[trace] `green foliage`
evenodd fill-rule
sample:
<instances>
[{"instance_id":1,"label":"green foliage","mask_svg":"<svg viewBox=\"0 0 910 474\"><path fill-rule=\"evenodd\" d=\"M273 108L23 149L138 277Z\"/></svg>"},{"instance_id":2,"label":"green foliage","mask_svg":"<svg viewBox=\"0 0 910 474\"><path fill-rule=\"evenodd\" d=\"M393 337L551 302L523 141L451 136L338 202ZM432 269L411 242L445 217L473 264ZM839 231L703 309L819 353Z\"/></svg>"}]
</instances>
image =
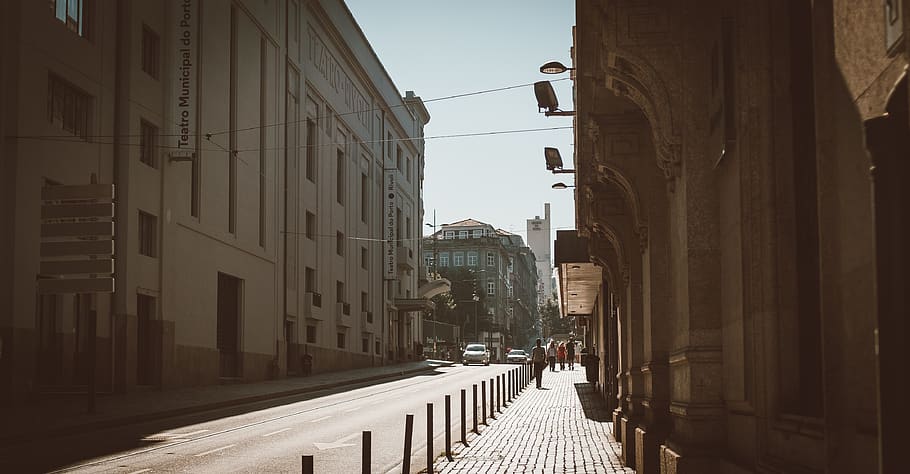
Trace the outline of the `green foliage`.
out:
<instances>
[{"instance_id":1,"label":"green foliage","mask_svg":"<svg viewBox=\"0 0 910 474\"><path fill-rule=\"evenodd\" d=\"M475 310L475 303L473 299L475 293L479 298L478 302L479 328L486 329L488 325L484 325L485 312L483 310L483 303L486 296L484 291L480 290L481 284L476 273L464 267L442 267L438 272L440 277L448 279L451 283L451 288L449 292L435 296L432 300L436 306L435 315L437 321L458 325L464 327L470 322L469 332L473 332L473 326Z\"/></svg>"},{"instance_id":2,"label":"green foliage","mask_svg":"<svg viewBox=\"0 0 910 474\"><path fill-rule=\"evenodd\" d=\"M571 316L561 317L555 294L554 293L553 298L548 299L545 304L540 306L541 319L544 327L544 332L546 335L557 334L566 334L574 331L575 325L575 318Z\"/></svg>"}]
</instances>

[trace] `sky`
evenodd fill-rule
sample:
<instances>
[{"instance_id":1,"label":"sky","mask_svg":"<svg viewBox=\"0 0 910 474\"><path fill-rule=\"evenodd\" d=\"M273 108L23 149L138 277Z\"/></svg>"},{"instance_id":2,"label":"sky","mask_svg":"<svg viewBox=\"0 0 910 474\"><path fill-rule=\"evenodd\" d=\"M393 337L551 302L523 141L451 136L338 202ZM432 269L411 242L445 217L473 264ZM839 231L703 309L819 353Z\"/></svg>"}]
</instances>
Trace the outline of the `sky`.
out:
<instances>
[{"instance_id":1,"label":"sky","mask_svg":"<svg viewBox=\"0 0 910 474\"><path fill-rule=\"evenodd\" d=\"M552 80L562 110L572 110L572 88L567 73L547 76L539 72L540 65L553 60L571 66L572 27L575 23L574 0L345 0L348 7L402 95L410 89L424 100ZM552 174L546 170L542 148L549 146L559 148L566 169L572 167L573 142L572 117L546 117L538 111L532 85L514 89L426 103L432 118L425 128L426 163L424 185L425 222L432 224L435 209L437 225L473 218L526 238L526 219L544 215L544 202L551 202L551 238L556 239L555 230L575 229L574 188L555 190L550 186L558 181L574 186L574 174ZM566 127L566 129L457 138L431 138L445 135L545 128ZM432 233L432 228L424 226L424 234Z\"/></svg>"}]
</instances>

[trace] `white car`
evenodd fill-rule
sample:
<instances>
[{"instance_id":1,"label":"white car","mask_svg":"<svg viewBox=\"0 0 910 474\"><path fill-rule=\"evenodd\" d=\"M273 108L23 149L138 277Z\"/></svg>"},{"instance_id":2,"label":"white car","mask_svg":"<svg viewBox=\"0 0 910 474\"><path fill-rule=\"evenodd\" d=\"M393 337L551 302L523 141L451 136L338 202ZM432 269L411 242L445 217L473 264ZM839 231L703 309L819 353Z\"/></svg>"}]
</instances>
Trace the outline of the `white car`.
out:
<instances>
[{"instance_id":1,"label":"white car","mask_svg":"<svg viewBox=\"0 0 910 474\"><path fill-rule=\"evenodd\" d=\"M507 354L506 359L506 363L526 364L530 361L528 354L523 350L517 349L513 349Z\"/></svg>"},{"instance_id":2,"label":"white car","mask_svg":"<svg viewBox=\"0 0 910 474\"><path fill-rule=\"evenodd\" d=\"M467 345L462 356L462 363L466 366L472 363L481 363L488 366L490 362L490 353L484 344L478 343L473 343Z\"/></svg>"}]
</instances>

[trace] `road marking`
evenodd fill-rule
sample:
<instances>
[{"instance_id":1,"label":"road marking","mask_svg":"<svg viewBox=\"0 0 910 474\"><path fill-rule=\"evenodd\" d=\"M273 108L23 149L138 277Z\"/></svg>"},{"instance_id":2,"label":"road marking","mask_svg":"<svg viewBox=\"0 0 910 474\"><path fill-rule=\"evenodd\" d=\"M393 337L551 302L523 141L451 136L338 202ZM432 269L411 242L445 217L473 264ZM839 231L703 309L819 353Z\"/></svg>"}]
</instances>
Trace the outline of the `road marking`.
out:
<instances>
[{"instance_id":1,"label":"road marking","mask_svg":"<svg viewBox=\"0 0 910 474\"><path fill-rule=\"evenodd\" d=\"M352 408L344 411L344 413L350 413L362 409L360 408L364 408L361 406L357 406L359 407Z\"/></svg>"},{"instance_id":2,"label":"road marking","mask_svg":"<svg viewBox=\"0 0 910 474\"><path fill-rule=\"evenodd\" d=\"M195 455L195 457L200 457L230 448L236 445L234 444L230 444L232 445L229 445L214 449L198 454Z\"/></svg>"},{"instance_id":3,"label":"road marking","mask_svg":"<svg viewBox=\"0 0 910 474\"><path fill-rule=\"evenodd\" d=\"M137 470L139 471L134 471L128 474L138 474L146 472L150 472L152 470L149 468L145 468L147 469Z\"/></svg>"},{"instance_id":4,"label":"road marking","mask_svg":"<svg viewBox=\"0 0 910 474\"><path fill-rule=\"evenodd\" d=\"M331 418L331 416L326 416L312 420L308 421L311 423L314 423L325 420Z\"/></svg>"},{"instance_id":5,"label":"road marking","mask_svg":"<svg viewBox=\"0 0 910 474\"><path fill-rule=\"evenodd\" d=\"M288 431L292 428L287 428L280 430L270 433L263 435L263 437L268 437L277 434L287 431Z\"/></svg>"},{"instance_id":6,"label":"road marking","mask_svg":"<svg viewBox=\"0 0 910 474\"><path fill-rule=\"evenodd\" d=\"M353 434L346 436L335 441L330 443L314 443L315 447L320 450L333 449L343 447L351 446L355 446L355 444L345 442L355 438L362 435L362 433L353 433Z\"/></svg>"},{"instance_id":7,"label":"road marking","mask_svg":"<svg viewBox=\"0 0 910 474\"><path fill-rule=\"evenodd\" d=\"M144 440L153 440L157 438L184 438L208 432L210 430L203 430L205 429L187 433L176 433L170 432L153 434L142 439Z\"/></svg>"}]
</instances>

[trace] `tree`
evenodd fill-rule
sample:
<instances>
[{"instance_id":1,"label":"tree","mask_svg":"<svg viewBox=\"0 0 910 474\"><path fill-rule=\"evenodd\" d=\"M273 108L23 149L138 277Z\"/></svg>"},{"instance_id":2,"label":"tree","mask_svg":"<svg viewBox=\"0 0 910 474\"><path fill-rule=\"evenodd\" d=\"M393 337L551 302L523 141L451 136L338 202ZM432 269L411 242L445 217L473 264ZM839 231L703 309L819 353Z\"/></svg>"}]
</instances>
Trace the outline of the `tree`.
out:
<instances>
[{"instance_id":1,"label":"tree","mask_svg":"<svg viewBox=\"0 0 910 474\"><path fill-rule=\"evenodd\" d=\"M548 336L555 334L567 334L573 332L575 327L575 318L572 316L561 317L560 311L554 294L554 298L548 298L545 304L540 306L540 314L544 329L544 334Z\"/></svg>"},{"instance_id":2,"label":"tree","mask_svg":"<svg viewBox=\"0 0 910 474\"><path fill-rule=\"evenodd\" d=\"M437 321L460 326L465 329L465 334L474 332L474 324L475 310L479 318L478 330L487 330L489 326L488 318L484 309L485 291L480 291L480 284L477 274L464 267L443 267L438 269L439 276L448 279L451 283L450 291L431 298L435 305L435 316ZM473 299L476 294L479 300L475 303Z\"/></svg>"}]
</instances>

